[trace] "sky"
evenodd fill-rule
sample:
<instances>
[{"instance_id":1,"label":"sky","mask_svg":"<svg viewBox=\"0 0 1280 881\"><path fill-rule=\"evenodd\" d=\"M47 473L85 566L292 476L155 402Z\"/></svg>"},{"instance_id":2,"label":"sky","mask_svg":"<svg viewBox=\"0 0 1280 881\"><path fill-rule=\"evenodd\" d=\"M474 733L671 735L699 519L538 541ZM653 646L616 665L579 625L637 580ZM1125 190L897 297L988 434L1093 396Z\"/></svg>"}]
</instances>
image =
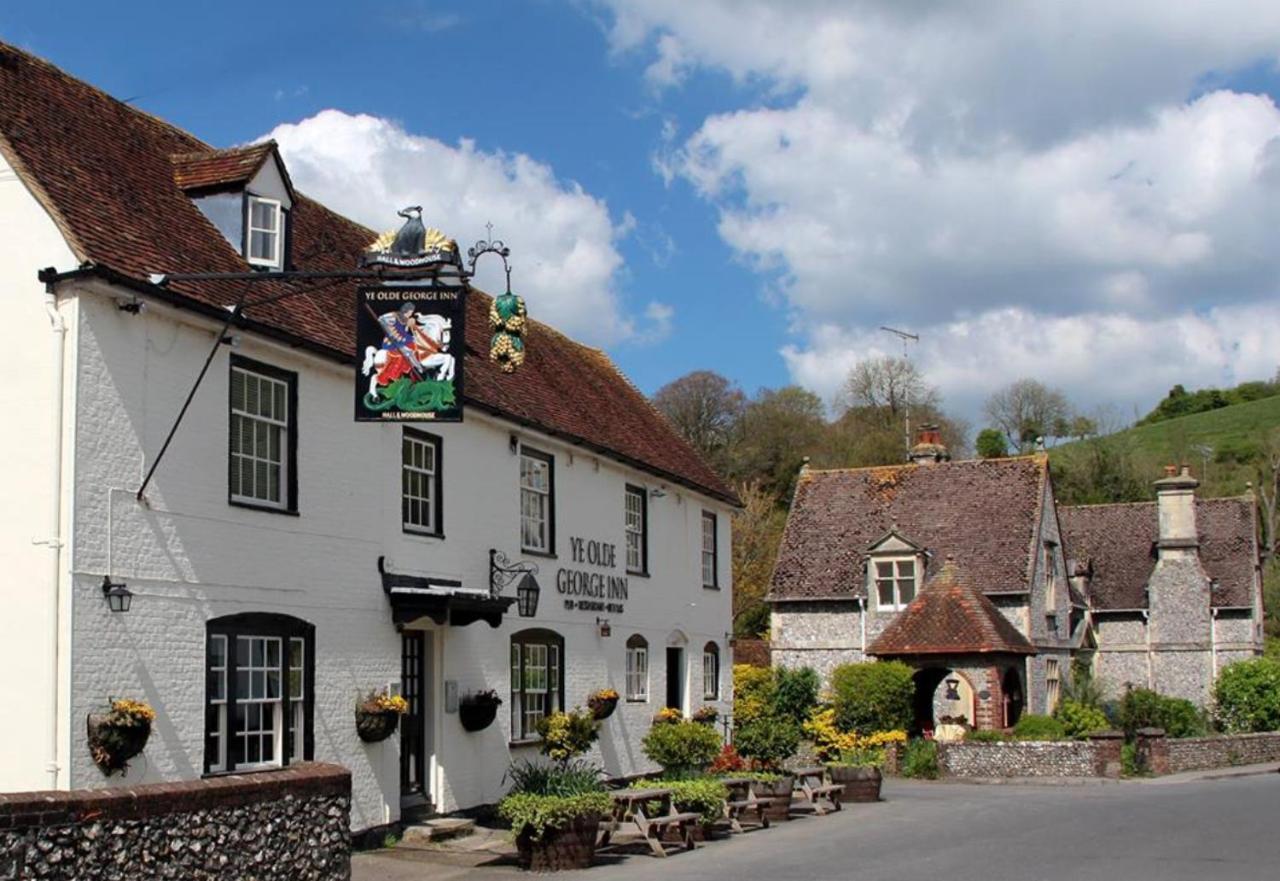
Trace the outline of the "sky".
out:
<instances>
[{"instance_id":1,"label":"sky","mask_svg":"<svg viewBox=\"0 0 1280 881\"><path fill-rule=\"evenodd\" d=\"M985 396L1014 379L1032 377L1064 390L1078 408L1124 420L1149 409L1172 385L1223 385L1275 376L1280 355L1280 3L1231 1L1057 0L1018 4L986 0L404 0L394 3L214 3L11 3L0 9L0 36L220 147L275 137L297 188L377 230L396 227L403 205L422 204L425 220L466 245L492 232L512 249L513 285L534 316L601 348L647 393L696 368L721 372L748 391L798 382L830 402L857 361L904 350L884 324L919 335L907 349L952 412L978 425ZM490 291L502 285L492 264L479 277Z\"/></svg>"}]
</instances>

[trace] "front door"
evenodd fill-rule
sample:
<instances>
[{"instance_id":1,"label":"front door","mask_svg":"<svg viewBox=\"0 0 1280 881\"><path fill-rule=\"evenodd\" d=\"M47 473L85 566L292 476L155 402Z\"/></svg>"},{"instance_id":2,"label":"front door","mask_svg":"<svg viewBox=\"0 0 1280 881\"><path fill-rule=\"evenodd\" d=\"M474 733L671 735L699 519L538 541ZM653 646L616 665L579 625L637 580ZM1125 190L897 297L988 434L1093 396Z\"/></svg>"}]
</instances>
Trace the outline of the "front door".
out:
<instances>
[{"instance_id":1,"label":"front door","mask_svg":"<svg viewBox=\"0 0 1280 881\"><path fill-rule=\"evenodd\" d=\"M402 635L402 693L410 708L401 721L401 750L400 754L401 798L402 808L426 804L429 799L429 786L427 780L426 728L428 707L426 673L426 635L420 631L405 631Z\"/></svg>"},{"instance_id":2,"label":"front door","mask_svg":"<svg viewBox=\"0 0 1280 881\"><path fill-rule=\"evenodd\" d=\"M672 708L683 711L683 698L684 674L683 651L681 647L666 647L666 707Z\"/></svg>"}]
</instances>

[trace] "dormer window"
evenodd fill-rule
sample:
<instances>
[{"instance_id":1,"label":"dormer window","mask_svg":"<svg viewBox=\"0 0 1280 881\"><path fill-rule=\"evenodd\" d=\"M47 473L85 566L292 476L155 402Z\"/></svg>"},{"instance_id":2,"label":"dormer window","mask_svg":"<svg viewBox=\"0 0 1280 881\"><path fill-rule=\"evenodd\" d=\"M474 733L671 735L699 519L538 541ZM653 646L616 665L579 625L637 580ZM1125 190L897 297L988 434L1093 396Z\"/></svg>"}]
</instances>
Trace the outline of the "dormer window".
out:
<instances>
[{"instance_id":1,"label":"dormer window","mask_svg":"<svg viewBox=\"0 0 1280 881\"><path fill-rule=\"evenodd\" d=\"M282 264L283 237L282 233L283 217L281 201L250 195L247 199L248 212L247 235L247 260L252 265L273 268L280 268Z\"/></svg>"},{"instance_id":2,"label":"dormer window","mask_svg":"<svg viewBox=\"0 0 1280 881\"><path fill-rule=\"evenodd\" d=\"M903 609L914 599L916 591L916 558L903 558L881 559L874 561L874 574L877 596L878 609L884 611L894 611Z\"/></svg>"}]
</instances>

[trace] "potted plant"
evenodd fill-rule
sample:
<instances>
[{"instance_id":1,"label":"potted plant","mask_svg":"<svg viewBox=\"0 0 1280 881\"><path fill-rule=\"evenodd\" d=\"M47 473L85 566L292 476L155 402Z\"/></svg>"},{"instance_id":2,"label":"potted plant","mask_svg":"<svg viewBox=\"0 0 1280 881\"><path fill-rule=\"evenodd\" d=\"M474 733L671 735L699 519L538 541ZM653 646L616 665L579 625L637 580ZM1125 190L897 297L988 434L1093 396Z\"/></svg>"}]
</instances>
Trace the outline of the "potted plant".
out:
<instances>
[{"instance_id":1,"label":"potted plant","mask_svg":"<svg viewBox=\"0 0 1280 881\"><path fill-rule=\"evenodd\" d=\"M549 736L555 744L542 750L557 760L549 765L524 762L513 766L508 773L513 785L507 796L498 803L498 815L509 823L522 866L533 871L555 871L588 867L593 862L599 823L612 810L612 799L605 790L600 769L573 758L589 749L597 722L576 711L553 714L556 718L549 726L539 726L545 741Z\"/></svg>"},{"instance_id":2,"label":"potted plant","mask_svg":"<svg viewBox=\"0 0 1280 881\"><path fill-rule=\"evenodd\" d=\"M459 702L459 719L464 729L469 732L477 732L488 728L495 720L498 707L502 704L502 700L493 689L464 695Z\"/></svg>"},{"instance_id":3,"label":"potted plant","mask_svg":"<svg viewBox=\"0 0 1280 881\"><path fill-rule=\"evenodd\" d=\"M654 723L642 741L642 750L645 756L663 768L665 778L686 777L703 772L720 754L722 746L721 736L712 728L689 720L675 723Z\"/></svg>"},{"instance_id":4,"label":"potted plant","mask_svg":"<svg viewBox=\"0 0 1280 881\"><path fill-rule=\"evenodd\" d=\"M593 691L588 697L587 704L595 720L603 721L613 714L619 701L619 693L610 687Z\"/></svg>"},{"instance_id":5,"label":"potted plant","mask_svg":"<svg viewBox=\"0 0 1280 881\"><path fill-rule=\"evenodd\" d=\"M576 707L568 712L558 712L547 715L536 724L536 731L541 739L540 750L542 754L562 763L566 763L578 756L585 754L598 738L600 725L589 713Z\"/></svg>"},{"instance_id":6,"label":"potted plant","mask_svg":"<svg viewBox=\"0 0 1280 881\"><path fill-rule=\"evenodd\" d=\"M408 712L408 703L402 696L390 694L384 689L380 691L372 691L362 700L357 703L355 711L356 731L361 740L370 743L376 743L387 739L397 730L400 716Z\"/></svg>"},{"instance_id":7,"label":"potted plant","mask_svg":"<svg viewBox=\"0 0 1280 881\"><path fill-rule=\"evenodd\" d=\"M692 721L705 725L714 725L719 718L719 711L714 706L708 705L704 705L694 712L691 717Z\"/></svg>"},{"instance_id":8,"label":"potted plant","mask_svg":"<svg viewBox=\"0 0 1280 881\"><path fill-rule=\"evenodd\" d=\"M92 759L106 775L127 770L129 760L140 754L148 741L155 712L147 703L128 699L111 699L108 712L99 714L91 714L87 721L87 739Z\"/></svg>"},{"instance_id":9,"label":"potted plant","mask_svg":"<svg viewBox=\"0 0 1280 881\"><path fill-rule=\"evenodd\" d=\"M788 820L795 779L793 775L785 771L784 763L796 754L799 748L801 732L799 727L790 718L766 716L740 726L735 734L734 745L740 755L750 760L754 770L767 772L753 782L752 787L758 797L776 799L767 812L771 820Z\"/></svg>"}]
</instances>

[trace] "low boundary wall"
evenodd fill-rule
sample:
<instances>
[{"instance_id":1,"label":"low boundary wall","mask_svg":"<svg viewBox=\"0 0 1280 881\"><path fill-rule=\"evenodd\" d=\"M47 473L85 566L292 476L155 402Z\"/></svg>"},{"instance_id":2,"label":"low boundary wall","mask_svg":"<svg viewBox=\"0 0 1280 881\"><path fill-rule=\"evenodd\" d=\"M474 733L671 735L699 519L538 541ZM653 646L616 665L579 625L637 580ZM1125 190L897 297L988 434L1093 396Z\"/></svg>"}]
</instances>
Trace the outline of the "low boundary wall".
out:
<instances>
[{"instance_id":1,"label":"low boundary wall","mask_svg":"<svg viewBox=\"0 0 1280 881\"><path fill-rule=\"evenodd\" d=\"M1119 732L1106 732L1082 741L1011 741L990 743L976 742L950 742L938 744L938 766L942 777L979 778L1062 777L1119 777L1121 772L1120 754L1123 737Z\"/></svg>"}]
</instances>

